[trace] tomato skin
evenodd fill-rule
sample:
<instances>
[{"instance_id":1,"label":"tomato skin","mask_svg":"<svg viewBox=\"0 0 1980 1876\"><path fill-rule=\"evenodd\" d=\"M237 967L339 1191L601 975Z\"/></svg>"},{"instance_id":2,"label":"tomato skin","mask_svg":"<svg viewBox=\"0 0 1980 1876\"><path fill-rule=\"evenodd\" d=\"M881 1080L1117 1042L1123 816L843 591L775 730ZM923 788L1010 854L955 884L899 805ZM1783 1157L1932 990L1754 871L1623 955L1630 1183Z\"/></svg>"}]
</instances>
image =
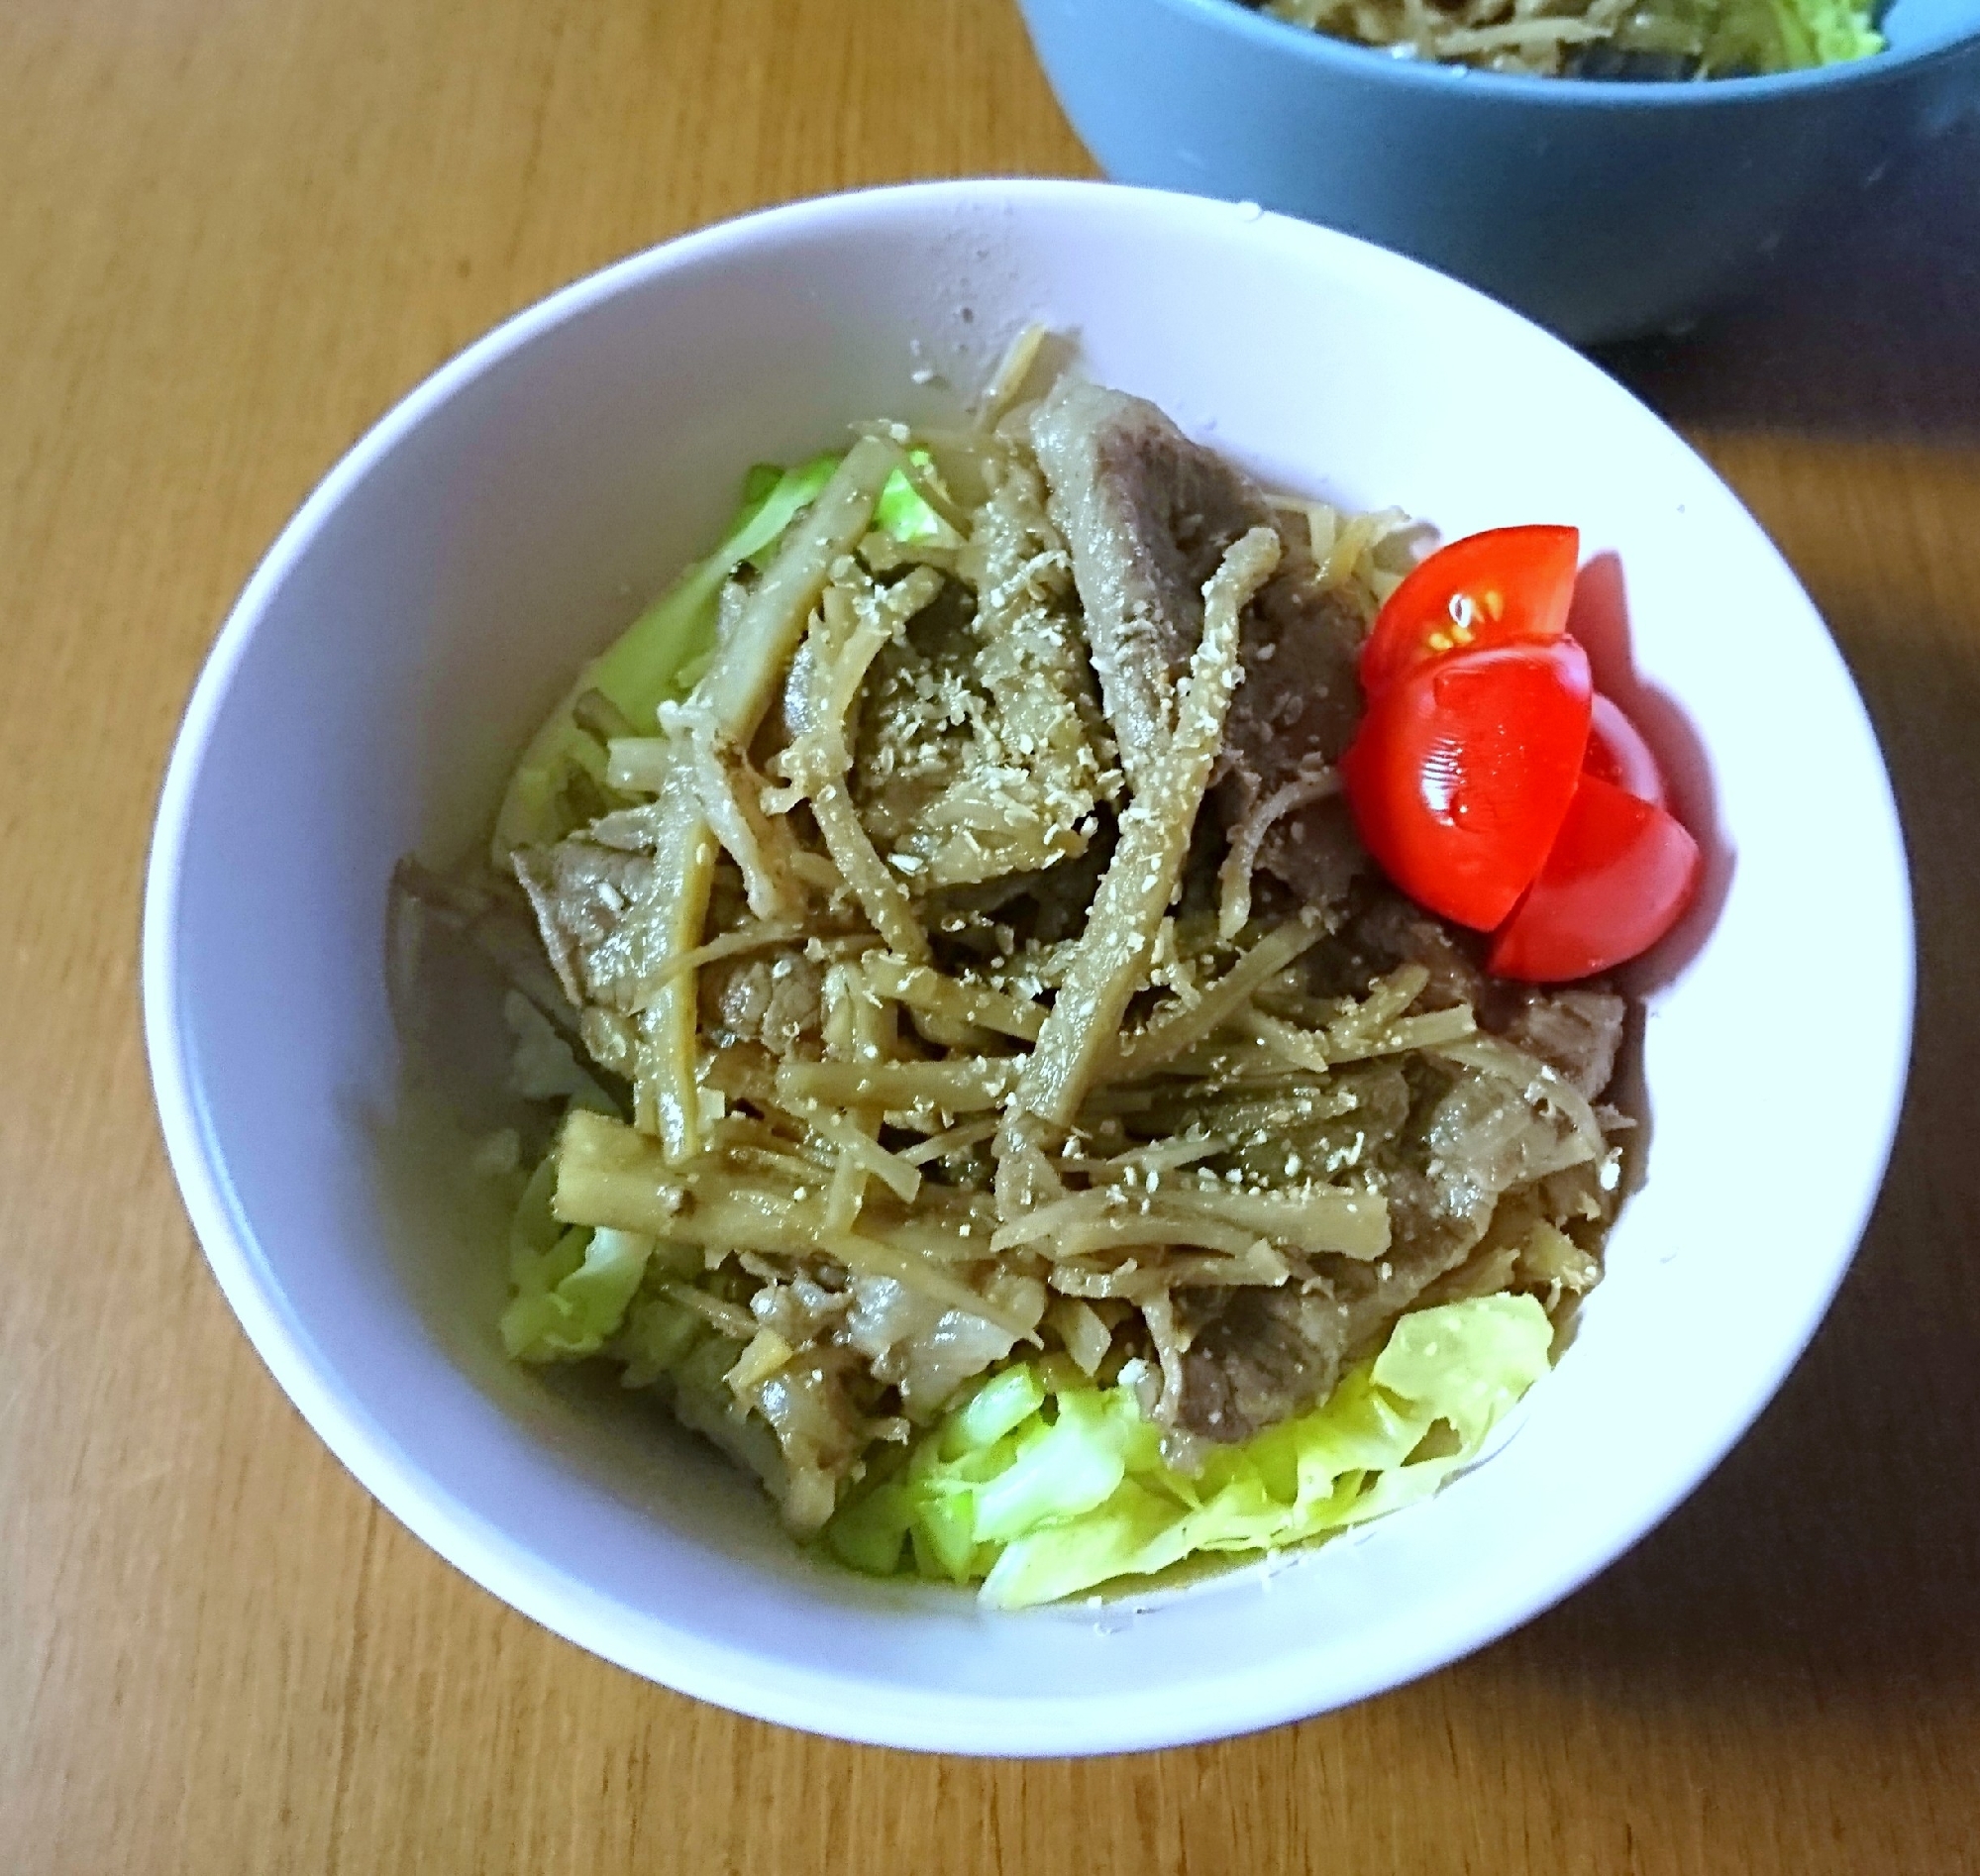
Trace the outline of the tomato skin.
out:
<instances>
[{"instance_id":1,"label":"tomato skin","mask_svg":"<svg viewBox=\"0 0 1980 1876\"><path fill-rule=\"evenodd\" d=\"M1666 806L1668 790L1658 762L1638 729L1610 697L1597 692L1593 700L1589 741L1584 763L1584 772L1659 807Z\"/></svg>"},{"instance_id":2,"label":"tomato skin","mask_svg":"<svg viewBox=\"0 0 1980 1876\"><path fill-rule=\"evenodd\" d=\"M1552 849L1531 887L1491 942L1486 967L1494 975L1535 983L1567 982L1604 972L1642 953L1668 933L1696 897L1703 858L1692 835L1661 805L1639 798L1591 772L1583 776Z\"/></svg>"},{"instance_id":3,"label":"tomato skin","mask_svg":"<svg viewBox=\"0 0 1980 1876\"><path fill-rule=\"evenodd\" d=\"M1423 665L1370 699L1355 741L1341 761L1349 801L1364 844L1398 887L1417 902L1462 925L1485 931L1500 926L1539 873L1575 795L1588 736L1593 685L1586 654L1575 641L1561 637L1549 644L1510 646Z\"/></svg>"},{"instance_id":4,"label":"tomato skin","mask_svg":"<svg viewBox=\"0 0 1980 1876\"><path fill-rule=\"evenodd\" d=\"M1491 530L1461 538L1430 555L1406 576L1384 605L1362 653L1359 668L1363 689L1371 699L1422 664L1447 655L1557 641L1564 633L1573 593L1579 547L1578 530L1568 526L1532 525Z\"/></svg>"},{"instance_id":5,"label":"tomato skin","mask_svg":"<svg viewBox=\"0 0 1980 1876\"><path fill-rule=\"evenodd\" d=\"M1412 570L1384 605L1359 662L1367 711L1341 766L1362 841L1396 886L1425 908L1493 935L1486 964L1493 974L1535 983L1567 982L1601 973L1647 950L1672 928L1696 894L1703 864L1696 841L1668 811L1666 780L1645 739L1615 701L1593 693L1585 652L1566 633L1579 553L1579 533L1568 527L1536 526L1488 531L1453 542Z\"/></svg>"}]
</instances>

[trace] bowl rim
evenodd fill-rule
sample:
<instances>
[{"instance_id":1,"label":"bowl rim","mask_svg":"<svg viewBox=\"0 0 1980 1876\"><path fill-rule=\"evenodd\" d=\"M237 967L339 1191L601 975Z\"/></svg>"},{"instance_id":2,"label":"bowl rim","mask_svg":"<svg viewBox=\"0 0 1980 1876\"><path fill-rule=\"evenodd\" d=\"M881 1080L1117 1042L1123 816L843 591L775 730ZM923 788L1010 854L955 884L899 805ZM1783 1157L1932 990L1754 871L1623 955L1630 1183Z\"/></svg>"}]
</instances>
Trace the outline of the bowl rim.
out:
<instances>
[{"instance_id":1,"label":"bowl rim","mask_svg":"<svg viewBox=\"0 0 1980 1876\"><path fill-rule=\"evenodd\" d=\"M1562 111L1596 108L1653 111L1718 110L1796 96L1819 89L1875 84L1893 79L1907 68L1965 46L1980 44L1980 25L1942 27L1920 42L1850 61L1765 75L1669 82L1574 79L1485 71L1397 55L1270 16L1236 0L1151 0L1174 15L1200 23L1205 29L1233 33L1264 50L1289 54L1315 67L1362 80L1445 90L1464 89L1481 103L1526 104Z\"/></svg>"},{"instance_id":2,"label":"bowl rim","mask_svg":"<svg viewBox=\"0 0 1980 1876\"><path fill-rule=\"evenodd\" d=\"M193 686L159 790L142 913L142 985L147 1050L167 1156L210 1268L258 1353L313 1430L379 1505L463 1574L538 1624L641 1677L750 1717L857 1742L994 1756L1070 1756L1163 1748L1238 1735L1355 1703L1458 1660L1534 1618L1625 1553L1685 1500L1745 1434L1808 1347L1853 1259L1882 1186L1904 1100L1916 1003L1916 940L1909 871L1900 823L1880 754L1881 803L1904 888L1897 921L1904 967L1874 1172L1840 1223L1837 1254L1799 1315L1775 1321L1768 1356L1755 1367L1733 1412L1622 1517L1601 1523L1483 1605L1456 1600L1404 1650L1362 1649L1321 1693L1301 1677L1296 1651L1272 1674L1229 1673L1194 1684L1188 1708L1099 1694L992 1699L965 1692L888 1689L882 1701L861 1677L761 1655L671 1624L648 1624L632 1638L612 1598L568 1574L429 1479L386 1427L347 1394L265 1262L230 1180L179 1010L178 931L183 863L197 777L237 674L280 587L352 491L439 406L503 360L591 307L742 240L776 240L877 215L916 216L974 201L1010 207L1131 207L1223 228L1229 206L1183 194L1094 181L972 178L842 192L755 211L667 241L582 277L509 317L424 378L381 416L316 484L258 565L224 622ZM1352 237L1274 215L1260 218L1302 243L1356 252L1359 263L1399 274L1492 319L1533 324L1448 276ZM1578 360L1613 394L1648 409L1589 360ZM1793 573L1760 531L1758 543L1792 582ZM1680 438L1674 441L1708 476L1719 477Z\"/></svg>"}]
</instances>

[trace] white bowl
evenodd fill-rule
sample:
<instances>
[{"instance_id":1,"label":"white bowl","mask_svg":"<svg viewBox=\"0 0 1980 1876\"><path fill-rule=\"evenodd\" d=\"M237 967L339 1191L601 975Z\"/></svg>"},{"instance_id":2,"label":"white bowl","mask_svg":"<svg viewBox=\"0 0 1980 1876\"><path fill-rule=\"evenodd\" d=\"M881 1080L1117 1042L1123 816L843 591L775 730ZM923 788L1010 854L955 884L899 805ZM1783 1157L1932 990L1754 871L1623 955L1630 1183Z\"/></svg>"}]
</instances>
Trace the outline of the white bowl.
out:
<instances>
[{"instance_id":1,"label":"white bowl","mask_svg":"<svg viewBox=\"0 0 1980 1876\"><path fill-rule=\"evenodd\" d=\"M1763 534L1702 462L1615 382L1535 327L1423 267L1303 224L1183 197L1067 183L971 182L884 191L787 207L689 237L580 282L500 328L419 388L346 457L285 531L236 606L194 693L162 792L145 911L145 992L152 1063L170 1156L217 1278L277 1380L344 1463L409 1528L514 1608L638 1674L752 1715L864 1741L995 1754L1099 1752L1200 1740L1319 1712L1399 1684L1505 1633L1613 1560L1688 1494L1756 1416L1812 1334L1852 1253L1886 1164L1908 1053L1913 958L1907 874L1889 786L1859 701L1818 616ZM1651 991L1643 1061L1656 1137L1578 1336L1501 1450L1430 1503L1296 1559L1149 1600L994 1615L961 1593L864 1581L814 1565L788 1546L754 1488L631 1397L579 1398L503 1364L493 1336L503 1251L455 1176L393 1148L399 1066L381 960L386 880L400 852L459 853L480 830L511 757L574 667L712 535L750 462L815 452L863 414L926 415L983 377L1015 328L1034 317L1077 337L1092 374L1146 395L1275 483L1412 510L1451 534L1521 520L1572 521L1626 581L1635 672L1605 642L1597 662L1662 737L1714 856L1712 891Z\"/></svg>"}]
</instances>

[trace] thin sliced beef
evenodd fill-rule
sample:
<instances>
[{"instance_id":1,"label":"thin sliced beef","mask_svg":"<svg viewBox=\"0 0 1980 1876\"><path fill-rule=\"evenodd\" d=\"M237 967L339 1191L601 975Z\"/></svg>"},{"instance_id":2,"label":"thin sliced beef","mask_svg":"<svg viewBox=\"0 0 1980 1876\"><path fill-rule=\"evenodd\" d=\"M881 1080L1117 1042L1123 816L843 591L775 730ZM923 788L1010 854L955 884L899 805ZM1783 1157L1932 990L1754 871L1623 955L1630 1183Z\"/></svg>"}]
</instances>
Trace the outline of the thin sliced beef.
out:
<instances>
[{"instance_id":1,"label":"thin sliced beef","mask_svg":"<svg viewBox=\"0 0 1980 1876\"><path fill-rule=\"evenodd\" d=\"M862 1275L852 1278L853 1307L845 1323L844 1340L868 1362L874 1376L899 1390L901 1409L910 1419L925 1421L951 1399L959 1387L1009 1354L1018 1339L1010 1330L972 1312L946 1305L889 1278ZM988 1290L996 1306L1019 1321L1038 1322L1047 1302L1045 1287L1034 1278L1007 1272L992 1278Z\"/></svg>"},{"instance_id":2,"label":"thin sliced beef","mask_svg":"<svg viewBox=\"0 0 1980 1876\"><path fill-rule=\"evenodd\" d=\"M535 913L548 956L573 1003L634 1013L648 994L650 975L663 961L664 937L656 930L650 907L660 882L652 855L658 810L644 807L616 811L596 819L586 831L547 847L517 848L510 862Z\"/></svg>"},{"instance_id":3,"label":"thin sliced beef","mask_svg":"<svg viewBox=\"0 0 1980 1876\"><path fill-rule=\"evenodd\" d=\"M1066 380L1032 418L1032 441L1049 485L1052 516L1068 541L1096 674L1130 785L1137 785L1168 736L1175 686L1202 631L1202 587L1232 543L1252 526L1279 524L1262 490L1219 456L1192 442L1152 403L1083 383ZM1322 587L1307 545L1297 530L1282 529L1281 565L1245 614L1239 647L1245 678L1231 704L1216 799L1219 817L1234 838L1253 816L1269 823L1258 862L1310 901L1338 898L1366 861L1339 800L1295 801L1320 769L1336 761L1351 738L1362 704L1355 668L1363 629L1351 605Z\"/></svg>"},{"instance_id":4,"label":"thin sliced beef","mask_svg":"<svg viewBox=\"0 0 1980 1876\"><path fill-rule=\"evenodd\" d=\"M1418 964L1431 974L1418 1002L1422 1008L1442 1008L1464 1003L1477 1008L1486 994L1489 982L1471 950L1471 939L1386 886L1376 891L1353 917L1342 935L1373 971L1386 972L1405 964Z\"/></svg>"},{"instance_id":5,"label":"thin sliced beef","mask_svg":"<svg viewBox=\"0 0 1980 1876\"><path fill-rule=\"evenodd\" d=\"M1434 1280L1460 1265L1488 1228L1499 1195L1468 1182L1440 1180L1401 1168L1386 1178L1393 1237L1389 1252L1379 1261L1327 1260L1327 1273L1311 1288L1196 1290L1177 1292L1178 1319L1191 1338L1182 1360L1183 1384L1175 1415L1178 1426L1210 1442L1235 1444L1309 1407L1332 1392L1345 1361L1364 1355L1379 1343L1389 1326Z\"/></svg>"},{"instance_id":6,"label":"thin sliced beef","mask_svg":"<svg viewBox=\"0 0 1980 1876\"><path fill-rule=\"evenodd\" d=\"M1182 1357L1183 1382L1175 1421L1182 1430L1215 1443L1237 1443L1301 1410L1333 1390L1348 1343L1348 1312L1329 1285L1309 1292L1289 1285L1280 1289L1238 1288L1184 1290L1176 1294L1179 1326L1192 1337Z\"/></svg>"},{"instance_id":7,"label":"thin sliced beef","mask_svg":"<svg viewBox=\"0 0 1980 1876\"><path fill-rule=\"evenodd\" d=\"M1378 1262L1349 1264L1337 1271L1336 1280L1345 1312L1343 1335L1349 1359L1367 1355L1380 1345L1394 1319L1416 1301L1431 1283L1462 1263L1487 1232L1500 1195L1497 1190L1469 1181L1438 1178L1400 1169L1386 1180L1393 1237L1389 1253Z\"/></svg>"},{"instance_id":8,"label":"thin sliced beef","mask_svg":"<svg viewBox=\"0 0 1980 1876\"><path fill-rule=\"evenodd\" d=\"M1281 530L1285 548L1278 570L1242 620L1240 650L1244 678L1231 702L1215 803L1226 833L1236 843L1255 819L1267 824L1256 862L1311 905L1338 901L1369 865L1343 797L1309 798L1314 781L1336 764L1354 735L1363 705L1357 671L1363 629L1357 611L1339 594L1322 587L1303 530Z\"/></svg>"},{"instance_id":9,"label":"thin sliced beef","mask_svg":"<svg viewBox=\"0 0 1980 1876\"><path fill-rule=\"evenodd\" d=\"M756 1042L779 1057L791 1055L802 1040L819 1035L822 1025L821 1001L823 982L821 970L796 947L782 947L769 953L722 960L697 972L697 991L703 1028L726 1044Z\"/></svg>"},{"instance_id":10,"label":"thin sliced beef","mask_svg":"<svg viewBox=\"0 0 1980 1876\"><path fill-rule=\"evenodd\" d=\"M1138 787L1170 734L1175 685L1202 632L1202 588L1233 542L1253 527L1270 523L1270 510L1256 487L1213 454L1190 442L1156 406L1139 399L1069 378L1062 381L1031 418L1031 441L1049 488L1049 511L1070 549L1093 662L1129 784Z\"/></svg>"},{"instance_id":11,"label":"thin sliced beef","mask_svg":"<svg viewBox=\"0 0 1980 1876\"><path fill-rule=\"evenodd\" d=\"M611 849L574 837L545 849L517 849L512 859L515 873L536 913L545 948L567 993L577 1003L625 1007L618 991L615 943L631 907L651 889L655 866L648 857Z\"/></svg>"},{"instance_id":12,"label":"thin sliced beef","mask_svg":"<svg viewBox=\"0 0 1980 1876\"><path fill-rule=\"evenodd\" d=\"M1625 1030L1627 1006L1622 996L1597 986L1548 990L1500 985L1487 1012L1488 1025L1507 1040L1552 1066L1591 1100L1601 1096L1613 1079Z\"/></svg>"},{"instance_id":13,"label":"thin sliced beef","mask_svg":"<svg viewBox=\"0 0 1980 1876\"><path fill-rule=\"evenodd\" d=\"M1332 1391L1344 1363L1374 1351L1398 1315L1415 1303L1431 1284L1462 1264L1486 1235L1503 1196L1579 1164L1586 1154L1568 1124L1532 1106L1501 1078L1462 1069L1417 1117L1411 1128L1412 1150L1386 1155L1379 1181L1388 1202L1392 1238L1379 1260L1321 1259L1322 1275L1312 1288L1187 1290L1176 1293L1178 1324L1189 1336L1175 1420L1181 1429L1214 1442L1237 1442L1311 1406Z\"/></svg>"},{"instance_id":14,"label":"thin sliced beef","mask_svg":"<svg viewBox=\"0 0 1980 1876\"><path fill-rule=\"evenodd\" d=\"M1550 1102L1530 1099L1527 1089L1498 1073L1467 1070L1459 1073L1420 1125L1427 1172L1436 1189L1432 1209L1484 1230L1500 1195L1565 1171L1590 1159L1591 1149L1570 1118L1555 1111Z\"/></svg>"},{"instance_id":15,"label":"thin sliced beef","mask_svg":"<svg viewBox=\"0 0 1980 1876\"><path fill-rule=\"evenodd\" d=\"M1625 1028L1627 1002L1601 983L1546 990L1488 977L1474 954L1475 941L1392 891L1377 892L1353 918L1344 936L1378 970L1404 963L1418 963L1431 973L1419 1002L1430 1009L1468 1002L1475 1008L1481 1026L1554 1068L1591 1100L1600 1096L1613 1079Z\"/></svg>"}]
</instances>

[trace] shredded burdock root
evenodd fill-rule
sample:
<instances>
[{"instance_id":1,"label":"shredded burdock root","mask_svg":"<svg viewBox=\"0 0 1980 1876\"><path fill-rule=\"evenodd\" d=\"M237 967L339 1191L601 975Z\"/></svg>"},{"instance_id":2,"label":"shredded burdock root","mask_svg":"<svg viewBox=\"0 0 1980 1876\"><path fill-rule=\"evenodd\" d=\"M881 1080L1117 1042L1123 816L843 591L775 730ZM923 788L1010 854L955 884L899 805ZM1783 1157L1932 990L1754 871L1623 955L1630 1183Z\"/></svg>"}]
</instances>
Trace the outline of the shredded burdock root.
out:
<instances>
[{"instance_id":1,"label":"shredded burdock root","mask_svg":"<svg viewBox=\"0 0 1980 1876\"><path fill-rule=\"evenodd\" d=\"M1590 1286L1617 1186L1616 1117L1604 1107L1622 1004L1598 989L1546 999L1486 981L1465 941L1375 880L1336 798L1361 634L1408 563L1405 519L1268 497L1145 403L1065 381L1036 398L1045 354L1035 331L1021 337L970 429L925 437L868 424L841 460L758 472L726 544L593 667L610 690L584 689L539 733L504 804L493 879L453 885L409 865L397 892L405 960L434 927L479 949L510 981L519 1092L565 1109L518 1203L504 1338L525 1360L606 1357L763 1477L794 1530L815 1532L862 1480L984 1381L1028 1359L1094 1386L1136 1385L1177 1466L1309 1407L1421 1302L1522 1291L1563 1311ZM517 1165L515 1134L487 1165Z\"/></svg>"}]
</instances>

